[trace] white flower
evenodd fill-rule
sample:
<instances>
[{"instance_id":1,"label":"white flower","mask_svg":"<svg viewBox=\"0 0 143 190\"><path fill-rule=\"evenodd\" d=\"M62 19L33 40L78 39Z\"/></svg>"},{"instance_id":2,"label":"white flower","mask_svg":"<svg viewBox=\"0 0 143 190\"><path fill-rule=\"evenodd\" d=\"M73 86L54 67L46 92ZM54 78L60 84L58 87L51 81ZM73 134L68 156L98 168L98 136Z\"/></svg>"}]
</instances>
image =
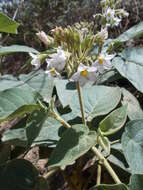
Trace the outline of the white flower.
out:
<instances>
[{"instance_id":1,"label":"white flower","mask_svg":"<svg viewBox=\"0 0 143 190\"><path fill-rule=\"evenodd\" d=\"M105 16L108 22L108 20L111 21L109 20L114 19L115 15L115 10L110 8L111 7L108 7L105 12Z\"/></svg>"},{"instance_id":2,"label":"white flower","mask_svg":"<svg viewBox=\"0 0 143 190\"><path fill-rule=\"evenodd\" d=\"M111 7L108 7L105 12L104 15L105 18L107 22L106 26L112 26L110 27L117 26L118 26L121 21L121 18L117 17L115 13L115 10L110 8Z\"/></svg>"},{"instance_id":3,"label":"white flower","mask_svg":"<svg viewBox=\"0 0 143 190\"><path fill-rule=\"evenodd\" d=\"M80 86L84 86L87 82L92 81L92 82L96 81L97 72L97 68L93 66L86 66L81 63L78 68L77 72L74 74L73 75L71 78L72 80L77 81L80 83Z\"/></svg>"},{"instance_id":4,"label":"white flower","mask_svg":"<svg viewBox=\"0 0 143 190\"><path fill-rule=\"evenodd\" d=\"M46 59L47 65L47 69L55 68L58 72L61 72L64 68L66 64L66 55L64 51L59 47L57 50L57 53L51 54L49 59Z\"/></svg>"},{"instance_id":5,"label":"white flower","mask_svg":"<svg viewBox=\"0 0 143 190\"><path fill-rule=\"evenodd\" d=\"M41 66L41 64L40 57L36 54L30 53L29 54L32 58L31 64L36 67L34 68L37 69Z\"/></svg>"},{"instance_id":6,"label":"white flower","mask_svg":"<svg viewBox=\"0 0 143 190\"><path fill-rule=\"evenodd\" d=\"M110 70L112 67L111 60L114 58L115 54L107 55L109 54L100 54L97 59L93 64L93 66L95 66L99 72L100 73L102 73L106 70Z\"/></svg>"},{"instance_id":7,"label":"white flower","mask_svg":"<svg viewBox=\"0 0 143 190\"><path fill-rule=\"evenodd\" d=\"M45 71L45 72L48 76L54 78L52 77L56 77L60 79L61 79L61 77L60 73L59 73L54 69L56 68L52 68L50 69Z\"/></svg>"},{"instance_id":8,"label":"white flower","mask_svg":"<svg viewBox=\"0 0 143 190\"><path fill-rule=\"evenodd\" d=\"M100 32L97 33L96 38L103 41L107 39L108 39L108 32L107 27L103 28L102 28Z\"/></svg>"}]
</instances>

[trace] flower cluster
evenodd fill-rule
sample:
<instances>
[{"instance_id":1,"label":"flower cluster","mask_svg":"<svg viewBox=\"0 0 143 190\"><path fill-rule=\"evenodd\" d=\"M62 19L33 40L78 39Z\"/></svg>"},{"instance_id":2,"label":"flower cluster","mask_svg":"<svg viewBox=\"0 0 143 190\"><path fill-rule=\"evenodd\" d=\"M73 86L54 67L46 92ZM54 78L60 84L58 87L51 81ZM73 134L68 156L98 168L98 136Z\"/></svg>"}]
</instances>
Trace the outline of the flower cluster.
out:
<instances>
[{"instance_id":1,"label":"flower cluster","mask_svg":"<svg viewBox=\"0 0 143 190\"><path fill-rule=\"evenodd\" d=\"M114 57L115 56L114 54L110 55L106 54L100 54L97 58L95 62L91 63L93 64L89 66L87 66L81 63L79 65L76 72L71 76L70 80L79 82L81 86L84 86L88 81L95 82L96 80L98 75L104 73L104 71L110 70L112 67L111 61ZM44 60L47 62L47 68L45 72L49 77L56 77L61 78L61 74L65 67L66 66L67 58L65 51L62 50L61 47L58 47L57 49L57 53L53 53L53 54L49 56L50 57ZM33 65L37 68L36 69L40 67L40 58L38 55L30 54L31 55L33 59L31 63Z\"/></svg>"},{"instance_id":2,"label":"flower cluster","mask_svg":"<svg viewBox=\"0 0 143 190\"><path fill-rule=\"evenodd\" d=\"M123 17L128 17L129 13L127 12L123 9L117 9L116 7L116 3L114 1L108 0L102 0L101 3L101 4L103 8L103 15L102 15L104 19L105 24L107 27L111 27L118 26L122 20Z\"/></svg>"},{"instance_id":3,"label":"flower cluster","mask_svg":"<svg viewBox=\"0 0 143 190\"><path fill-rule=\"evenodd\" d=\"M106 54L100 54L96 60L91 66L86 66L81 63L78 67L77 72L73 74L73 76L71 78L72 80L77 81L80 83L80 86L84 86L87 82L92 81L90 82L95 82L99 74L103 74L104 72L105 71L110 70L112 67L111 61L114 57L115 56L114 54L110 55Z\"/></svg>"},{"instance_id":4,"label":"flower cluster","mask_svg":"<svg viewBox=\"0 0 143 190\"><path fill-rule=\"evenodd\" d=\"M59 77L60 79L60 74L63 70L64 69L66 64L67 56L64 50L61 49L61 47L58 47L57 50L57 52L50 55L43 56L46 54L37 55L32 53L30 53L30 55L32 58L31 64L37 69L40 68L43 58L45 59L43 60L45 60L47 64L47 68L45 72L45 73L49 75L47 76L54 77ZM49 58L46 58L47 57Z\"/></svg>"}]
</instances>

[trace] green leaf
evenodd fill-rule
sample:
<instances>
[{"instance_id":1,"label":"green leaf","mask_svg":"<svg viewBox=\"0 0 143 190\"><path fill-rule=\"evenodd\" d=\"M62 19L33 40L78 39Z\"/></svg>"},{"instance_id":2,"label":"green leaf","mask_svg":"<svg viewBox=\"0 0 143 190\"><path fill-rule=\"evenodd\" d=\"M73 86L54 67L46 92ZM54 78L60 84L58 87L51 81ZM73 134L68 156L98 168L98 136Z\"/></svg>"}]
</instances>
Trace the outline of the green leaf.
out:
<instances>
[{"instance_id":1,"label":"green leaf","mask_svg":"<svg viewBox=\"0 0 143 190\"><path fill-rule=\"evenodd\" d=\"M7 89L13 88L19 86L23 84L23 81L18 81L17 78L16 78L11 75L4 75L0 77L0 91L3 91Z\"/></svg>"},{"instance_id":2,"label":"green leaf","mask_svg":"<svg viewBox=\"0 0 143 190\"><path fill-rule=\"evenodd\" d=\"M35 110L28 118L26 124L26 129L25 127L26 132L27 140L29 147L33 142L36 137L37 138L42 128L44 123L47 118L47 113L43 110Z\"/></svg>"},{"instance_id":3,"label":"green leaf","mask_svg":"<svg viewBox=\"0 0 143 190\"><path fill-rule=\"evenodd\" d=\"M123 134L122 139L122 145L124 153L124 154L129 165L132 173L135 174L143 174L143 120L133 120L135 121L128 122L126 126L125 131Z\"/></svg>"},{"instance_id":4,"label":"green leaf","mask_svg":"<svg viewBox=\"0 0 143 190\"><path fill-rule=\"evenodd\" d=\"M117 166L117 167L123 169L120 171L124 170L126 173L127 174L129 175L130 171L130 170L129 168L123 152L121 143L117 143L115 144L111 144L111 152L110 157L109 155L107 159L111 162L109 163L111 163Z\"/></svg>"},{"instance_id":5,"label":"green leaf","mask_svg":"<svg viewBox=\"0 0 143 190\"><path fill-rule=\"evenodd\" d=\"M63 135L58 144L52 153L48 163L48 168L52 168L59 167L64 170L66 166L74 164L75 160L77 159L86 153L90 148L96 144L96 133L93 131L89 131L87 127L83 125L75 125L71 128L66 130Z\"/></svg>"},{"instance_id":6,"label":"green leaf","mask_svg":"<svg viewBox=\"0 0 143 190\"><path fill-rule=\"evenodd\" d=\"M12 33L16 34L17 33L17 29L19 25L20 24L15 21L11 19L7 16L5 15L1 12L0 13L0 32Z\"/></svg>"},{"instance_id":7,"label":"green leaf","mask_svg":"<svg viewBox=\"0 0 143 190\"><path fill-rule=\"evenodd\" d=\"M12 145L18 146L22 146L26 147L31 145L36 137L38 136L43 125L47 117L47 113L43 110L36 110L31 113L26 122L26 124L24 121L23 125L19 125L18 127L20 128L15 127L4 132L2 136L2 141Z\"/></svg>"},{"instance_id":8,"label":"green leaf","mask_svg":"<svg viewBox=\"0 0 143 190\"><path fill-rule=\"evenodd\" d=\"M15 159L6 164L2 171L2 173L0 177L0 185L1 189L6 190L10 190L8 189L15 190L28 190L37 189L37 185L38 173L37 169L28 161L23 159ZM10 180L7 180L8 179Z\"/></svg>"},{"instance_id":9,"label":"green leaf","mask_svg":"<svg viewBox=\"0 0 143 190\"><path fill-rule=\"evenodd\" d=\"M85 116L89 122L90 121L95 117L107 114L116 107L120 100L121 96L121 92L119 88L117 87L96 86L95 86L90 86L92 87L83 88L82 91L82 96L85 114ZM72 98L70 102L69 103L72 110L74 114L76 114L81 117L80 107L79 103L78 94L76 93Z\"/></svg>"},{"instance_id":10,"label":"green leaf","mask_svg":"<svg viewBox=\"0 0 143 190\"><path fill-rule=\"evenodd\" d=\"M55 119L51 117L48 117L44 123L39 135L38 136L35 140L34 139L33 145L45 145L49 147L55 147L60 138L60 132L62 132L62 124L60 123ZM65 114L61 116L64 120L68 122L69 120L73 120L74 118L71 111L71 113Z\"/></svg>"},{"instance_id":11,"label":"green leaf","mask_svg":"<svg viewBox=\"0 0 143 190\"><path fill-rule=\"evenodd\" d=\"M132 175L130 181L130 183L129 190L142 190L143 188L143 175Z\"/></svg>"},{"instance_id":12,"label":"green leaf","mask_svg":"<svg viewBox=\"0 0 143 190\"><path fill-rule=\"evenodd\" d=\"M69 103L71 100L74 94L76 93L76 89L74 83L71 83L67 80L55 80L55 84L57 92L59 99L61 102L64 108L65 107L68 105L69 105Z\"/></svg>"},{"instance_id":13,"label":"green leaf","mask_svg":"<svg viewBox=\"0 0 143 190\"><path fill-rule=\"evenodd\" d=\"M38 98L38 94L36 93L34 93L26 89L23 89L13 88L11 89L10 89L0 92L0 121L2 121L9 118L10 119L14 117L16 117L27 112L30 112L34 110L32 109L37 109L36 100Z\"/></svg>"},{"instance_id":14,"label":"green leaf","mask_svg":"<svg viewBox=\"0 0 143 190\"><path fill-rule=\"evenodd\" d=\"M61 125L58 121L50 117L48 117L44 123L42 128L39 134L35 140L34 139L33 145L45 145L49 147L55 147L56 144L59 140L60 139L59 132Z\"/></svg>"},{"instance_id":15,"label":"green leaf","mask_svg":"<svg viewBox=\"0 0 143 190\"><path fill-rule=\"evenodd\" d=\"M123 88L121 89L122 91L123 96L122 103L123 105L127 105L127 111L128 117L131 119L129 120L142 119L143 117L143 110L142 110L138 101L134 95L132 94L127 90Z\"/></svg>"},{"instance_id":16,"label":"green leaf","mask_svg":"<svg viewBox=\"0 0 143 190\"><path fill-rule=\"evenodd\" d=\"M143 57L143 48L128 48L124 50L121 55L123 57L115 57L112 62L115 67L121 75L129 80L139 91L143 92L143 61L142 63Z\"/></svg>"},{"instance_id":17,"label":"green leaf","mask_svg":"<svg viewBox=\"0 0 143 190\"><path fill-rule=\"evenodd\" d=\"M5 55L13 53L18 53L16 52L20 53L19 52L29 53L33 53L37 54L40 53L36 50L30 47L22 45L12 45L10 46L0 47L0 55Z\"/></svg>"},{"instance_id":18,"label":"green leaf","mask_svg":"<svg viewBox=\"0 0 143 190\"><path fill-rule=\"evenodd\" d=\"M91 190L128 190L128 188L125 184L121 184L109 185L104 184L102 185L96 186L90 189Z\"/></svg>"},{"instance_id":19,"label":"green leaf","mask_svg":"<svg viewBox=\"0 0 143 190\"><path fill-rule=\"evenodd\" d=\"M109 135L111 135L115 133L121 129L125 123L127 118L127 106L125 106L127 105L123 106L117 109L112 112L107 116L106 115L105 119L100 122L99 127L102 134L106 136Z\"/></svg>"},{"instance_id":20,"label":"green leaf","mask_svg":"<svg viewBox=\"0 0 143 190\"><path fill-rule=\"evenodd\" d=\"M26 147L28 146L28 143L26 131L24 127L26 126L23 126L23 128L15 129L9 129L4 132L2 136L2 142L6 142L8 144L17 146Z\"/></svg>"},{"instance_id":21,"label":"green leaf","mask_svg":"<svg viewBox=\"0 0 143 190\"><path fill-rule=\"evenodd\" d=\"M143 22L141 22L136 25L132 27L128 30L126 31L117 38L116 40L119 40L121 42L126 42L134 38L137 38L143 35Z\"/></svg>"},{"instance_id":22,"label":"green leaf","mask_svg":"<svg viewBox=\"0 0 143 190\"><path fill-rule=\"evenodd\" d=\"M50 98L51 99L53 91L54 85L54 80L48 77L48 76L44 71L40 71L38 72L34 73L36 74L31 73L27 75L20 75L19 78L24 84L28 85L28 87L32 90L36 91L42 95L45 101L49 102Z\"/></svg>"}]
</instances>

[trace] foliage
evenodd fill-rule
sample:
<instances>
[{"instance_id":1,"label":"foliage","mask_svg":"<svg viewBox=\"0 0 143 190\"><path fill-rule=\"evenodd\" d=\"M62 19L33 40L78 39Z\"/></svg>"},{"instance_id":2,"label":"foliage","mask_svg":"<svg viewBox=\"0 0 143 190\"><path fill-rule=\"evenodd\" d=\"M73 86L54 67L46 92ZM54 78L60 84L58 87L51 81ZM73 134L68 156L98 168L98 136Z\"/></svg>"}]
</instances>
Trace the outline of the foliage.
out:
<instances>
[{"instance_id":1,"label":"foliage","mask_svg":"<svg viewBox=\"0 0 143 190\"><path fill-rule=\"evenodd\" d=\"M0 120L1 126L16 120L12 126L2 132L1 144L27 151L34 146L46 147L48 160L46 168L48 173L60 171L71 188L75 190L76 184L70 178L69 171L72 170L82 178L84 170L89 174L87 179L79 182L78 189L102 190L107 189L131 190L135 189L140 190L142 187L143 163L143 152L142 148L143 138L142 132L143 128L143 111L138 100L131 91L135 89L142 93L143 91L143 65L142 61L143 57L143 47L128 47L129 41L137 38L143 34L143 26L142 22L127 31L115 39L108 39L108 31L109 27L117 27L124 16L128 16L128 13L115 4L114 0L101 1L102 14L97 14L95 18L101 18L102 27L100 31L94 32L94 23L80 22L71 26L63 27L57 27L51 31L51 36L42 31L38 32L37 36L46 49L43 51L38 51L28 46L14 45L0 47L0 54L1 58L10 54L21 52L30 54L29 63L34 70L27 74L21 74L17 76L7 75L0 76ZM7 163L5 161L9 160L9 152L7 152L6 158L1 161L0 185L5 190L11 186L11 189L41 189L37 171L30 163L20 159L16 159ZM0 24L3 19L7 21L6 25L2 24L0 32L15 33L19 24L9 18L2 13L0 19ZM124 82L126 78L128 86L120 85L119 80ZM52 7L60 5L54 1L53 1ZM4 182L5 178L9 178L8 184ZM94 178L96 175L97 178L96 183Z\"/></svg>"}]
</instances>

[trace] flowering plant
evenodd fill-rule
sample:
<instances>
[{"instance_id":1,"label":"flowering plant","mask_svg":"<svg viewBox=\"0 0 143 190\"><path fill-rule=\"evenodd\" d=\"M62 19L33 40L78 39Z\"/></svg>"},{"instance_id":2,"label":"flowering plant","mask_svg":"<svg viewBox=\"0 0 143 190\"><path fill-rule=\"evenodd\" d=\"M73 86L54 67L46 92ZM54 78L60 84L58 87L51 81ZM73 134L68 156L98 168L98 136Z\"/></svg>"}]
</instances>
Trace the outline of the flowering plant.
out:
<instances>
[{"instance_id":1,"label":"flowering plant","mask_svg":"<svg viewBox=\"0 0 143 190\"><path fill-rule=\"evenodd\" d=\"M29 62L34 70L28 74L22 74L17 77L5 76L1 76L0 107L0 122L12 121L16 119L16 123L2 134L2 142L15 147L22 146L27 150L36 146L46 146L46 150L52 150L52 153L47 151L48 157L48 161L46 164L47 173L43 176L48 180L54 174L59 172L63 174L65 180L72 189L79 189L102 190L106 189L131 190L135 189L140 190L142 187L143 167L142 146L143 111L136 97L128 89L122 88L118 85L118 81L127 79L138 91L143 92L142 78L143 70L142 58L143 48L139 47L129 47L127 42L143 34L143 24L141 23L127 31L115 39L109 39L109 28L118 26L124 16L128 16L128 12L118 8L114 0L101 0L102 13L95 16L95 20L100 15L102 25L100 32L93 33L94 24L83 22L65 28L59 27L54 28L49 35L42 31L38 32L37 36L45 46L46 50L44 52L40 52L32 48L21 46L0 47L0 54L5 55L6 53L23 51L29 53ZM8 21L15 24L14 33L18 25L9 19ZM8 173L8 166L6 165L5 173ZM3 84L7 84L6 88ZM85 172L87 177L84 176Z\"/></svg>"}]
</instances>

